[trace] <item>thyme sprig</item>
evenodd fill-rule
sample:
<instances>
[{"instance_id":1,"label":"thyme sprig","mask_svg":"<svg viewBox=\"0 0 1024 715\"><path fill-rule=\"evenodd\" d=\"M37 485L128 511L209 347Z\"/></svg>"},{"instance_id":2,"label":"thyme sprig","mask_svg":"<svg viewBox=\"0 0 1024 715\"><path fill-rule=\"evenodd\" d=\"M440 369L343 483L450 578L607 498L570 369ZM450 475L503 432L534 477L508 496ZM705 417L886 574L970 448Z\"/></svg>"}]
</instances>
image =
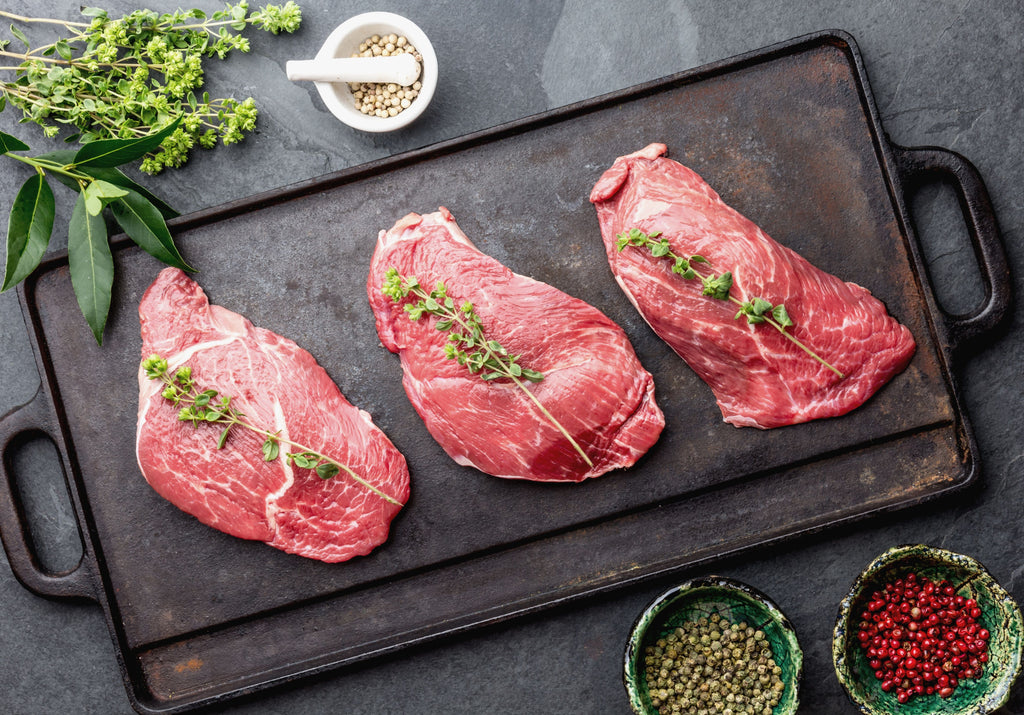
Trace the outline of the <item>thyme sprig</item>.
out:
<instances>
[{"instance_id":1,"label":"thyme sprig","mask_svg":"<svg viewBox=\"0 0 1024 715\"><path fill-rule=\"evenodd\" d=\"M300 468L313 470L322 480L332 479L342 472L389 503L404 506L401 502L375 487L346 465L320 452L280 436L279 432L273 432L254 425L247 421L246 416L232 405L232 397L221 395L216 389L200 387L193 378L191 368L187 365L179 367L172 375L166 359L154 354L142 361L142 368L149 379L161 381L165 385L161 396L179 408L178 421L189 422L196 428L203 424L214 424L223 425L216 444L218 450L224 448L232 430L238 427L247 429L265 438L261 448L264 461L271 462L281 457L281 444L286 445L298 451L285 451L283 457L291 464Z\"/></svg>"},{"instance_id":2,"label":"thyme sprig","mask_svg":"<svg viewBox=\"0 0 1024 715\"><path fill-rule=\"evenodd\" d=\"M774 328L808 355L843 379L844 374L814 352L785 329L794 325L782 303L775 305L758 296L747 301L743 301L731 295L732 275L728 270L717 275L707 259L699 255L681 256L673 252L667 239L658 231L648 234L636 228L632 228L625 232L617 234L616 248L620 252L630 246L649 250L653 257L670 259L673 263L671 271L686 279L699 279L702 284L702 295L721 300L729 300L740 307L734 319L746 317L748 324L766 323ZM703 273L693 266L705 264L711 272Z\"/></svg>"},{"instance_id":3,"label":"thyme sprig","mask_svg":"<svg viewBox=\"0 0 1024 715\"><path fill-rule=\"evenodd\" d=\"M520 356L511 354L500 342L486 337L480 320L471 302L467 300L459 305L447 293L447 286L439 281L433 290L427 291L414 276L402 276L395 267L386 270L381 292L398 304L410 296L416 300L405 304L404 308L410 320L418 321L425 315L436 317L436 330L449 332L444 354L486 381L508 379L521 389L539 411L570 443L591 468L595 465L582 448L559 421L550 413L527 386L525 381L538 382L544 379L543 373L524 367L518 361Z\"/></svg>"}]
</instances>

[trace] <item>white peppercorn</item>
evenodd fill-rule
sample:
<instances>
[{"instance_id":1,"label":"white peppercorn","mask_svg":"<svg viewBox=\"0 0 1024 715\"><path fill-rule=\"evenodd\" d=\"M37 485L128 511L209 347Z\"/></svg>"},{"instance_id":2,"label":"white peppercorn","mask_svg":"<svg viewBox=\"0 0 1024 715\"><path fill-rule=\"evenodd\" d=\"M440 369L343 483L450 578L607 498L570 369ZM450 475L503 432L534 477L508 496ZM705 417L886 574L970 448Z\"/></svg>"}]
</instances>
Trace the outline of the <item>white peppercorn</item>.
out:
<instances>
[{"instance_id":1,"label":"white peppercorn","mask_svg":"<svg viewBox=\"0 0 1024 715\"><path fill-rule=\"evenodd\" d=\"M404 110L409 108L422 88L422 83L418 80L410 85L400 86L395 83L349 83L355 105L362 113L384 118L396 116ZM422 56L406 37L393 34L383 35L374 35L359 44L357 52L353 53L352 57L366 57L391 56L406 53L412 54L422 68Z\"/></svg>"}]
</instances>

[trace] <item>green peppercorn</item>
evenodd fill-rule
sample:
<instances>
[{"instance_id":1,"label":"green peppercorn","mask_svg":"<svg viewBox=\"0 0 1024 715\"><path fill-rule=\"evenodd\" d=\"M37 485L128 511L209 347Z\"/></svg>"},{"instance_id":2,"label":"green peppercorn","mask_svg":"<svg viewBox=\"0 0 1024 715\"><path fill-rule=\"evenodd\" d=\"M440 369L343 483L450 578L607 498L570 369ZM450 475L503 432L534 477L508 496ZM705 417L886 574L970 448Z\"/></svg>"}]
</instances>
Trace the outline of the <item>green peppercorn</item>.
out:
<instances>
[{"instance_id":1,"label":"green peppercorn","mask_svg":"<svg viewBox=\"0 0 1024 715\"><path fill-rule=\"evenodd\" d=\"M645 677L658 713L731 713L735 715L757 715L764 712L770 713L785 689L780 677L781 669L774 659L764 632L743 622L733 623L716 612L708 616L679 624L663 633L656 643L644 652Z\"/></svg>"}]
</instances>

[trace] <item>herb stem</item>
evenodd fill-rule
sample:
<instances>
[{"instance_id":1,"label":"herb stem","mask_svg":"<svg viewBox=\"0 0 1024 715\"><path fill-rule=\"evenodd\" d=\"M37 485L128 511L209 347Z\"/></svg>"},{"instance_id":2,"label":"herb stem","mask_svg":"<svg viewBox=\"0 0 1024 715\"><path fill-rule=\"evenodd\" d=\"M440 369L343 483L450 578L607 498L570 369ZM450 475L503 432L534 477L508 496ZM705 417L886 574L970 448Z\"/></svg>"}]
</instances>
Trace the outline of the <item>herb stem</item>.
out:
<instances>
[{"instance_id":1,"label":"herb stem","mask_svg":"<svg viewBox=\"0 0 1024 715\"><path fill-rule=\"evenodd\" d=\"M218 447L222 446L228 432L237 425L264 437L274 443L282 443L300 450L299 454L315 456L316 460L326 462L345 472L355 481L386 501L401 507L403 503L387 494L364 479L347 465L320 452L251 423L243 419L244 415L229 405L231 398L224 398L219 409L207 407L212 399L209 395L216 395L218 391L210 390L199 391L191 379L191 370L184 374L181 367L174 375L168 374L167 362L155 355L143 361L143 367L150 379L158 379L171 391L163 393L164 398L170 400L176 405L184 405L188 407L199 407L206 411L203 416L179 414L179 420L186 421L193 420L197 427L199 422L225 425ZM201 405L197 402L197 397L208 394L207 401Z\"/></svg>"},{"instance_id":2,"label":"herb stem","mask_svg":"<svg viewBox=\"0 0 1024 715\"><path fill-rule=\"evenodd\" d=\"M388 502L400 506L405 506L401 502L377 488L360 476L348 466L324 454L289 439L281 437L277 434L248 423L243 420L237 419L233 423L248 429L263 436L291 446L305 453L311 454L336 466L347 473L352 479ZM221 424L228 424L222 420Z\"/></svg>"},{"instance_id":3,"label":"herb stem","mask_svg":"<svg viewBox=\"0 0 1024 715\"><path fill-rule=\"evenodd\" d=\"M35 157L28 157L12 153L8 153L6 156L31 166L41 173L45 170L64 175L74 179L80 182L86 181L90 181L91 177L83 173L67 169L65 165L60 164L48 160Z\"/></svg>"},{"instance_id":4,"label":"herb stem","mask_svg":"<svg viewBox=\"0 0 1024 715\"><path fill-rule=\"evenodd\" d=\"M85 61L72 59L68 60L45 56L37 56L33 53L37 50L32 50L27 53L20 53L0 50L0 56L9 57L29 61L60 65L70 66L89 69L91 65ZM145 67L150 70L162 71L166 65L159 63L149 63L129 62L122 60L118 60L111 62L96 62L96 68L108 70L118 68L130 68ZM25 71L25 66L0 68L4 69ZM36 49L47 49L44 47Z\"/></svg>"},{"instance_id":5,"label":"herb stem","mask_svg":"<svg viewBox=\"0 0 1024 715\"><path fill-rule=\"evenodd\" d=\"M589 467L593 468L594 464L578 443L569 433L559 421L552 415L532 392L519 378L511 377L514 383L524 392L537 408L565 437L584 460Z\"/></svg>"},{"instance_id":6,"label":"herb stem","mask_svg":"<svg viewBox=\"0 0 1024 715\"><path fill-rule=\"evenodd\" d=\"M785 329L793 323L782 304L775 306L760 297L747 301L742 301L731 294L732 282L732 272L726 272L716 275L714 267L707 259L699 255L681 256L673 252L667 239L658 231L647 234L636 228L632 228L617 235L616 248L621 252L626 246L631 246L648 249L654 258L667 258L673 262L672 271L686 279L699 278L704 286L702 294L717 299L730 301L741 308L735 318L746 316L748 324L768 323L800 349L841 378L845 377L843 373L818 355ZM710 274L700 273L693 264L707 264L711 270Z\"/></svg>"},{"instance_id":7,"label":"herb stem","mask_svg":"<svg viewBox=\"0 0 1024 715\"><path fill-rule=\"evenodd\" d=\"M773 327L800 349L841 378L845 377L843 373L822 358L784 328L784 326L768 315L762 315L765 322ZM730 294L727 299L742 308L746 303L733 296ZM694 269L698 276L705 280L710 277L702 274Z\"/></svg>"},{"instance_id":8,"label":"herb stem","mask_svg":"<svg viewBox=\"0 0 1024 715\"><path fill-rule=\"evenodd\" d=\"M593 462L578 443L560 422L546 408L518 377L509 372L504 375L512 380L526 395L547 420L566 438L575 450L582 457L589 467L593 468ZM451 310L448 318L457 321L467 332L472 330L459 311ZM497 362L501 363L501 358L491 347L486 340L481 347L487 356ZM422 298L427 296L422 290L418 288L412 292L418 297Z\"/></svg>"},{"instance_id":9,"label":"herb stem","mask_svg":"<svg viewBox=\"0 0 1024 715\"><path fill-rule=\"evenodd\" d=\"M47 18L38 18L21 16L10 12L0 10L0 17L6 18L15 21L24 23L51 24L64 26L69 28L74 27L79 27L86 28L90 27L90 23L77 22Z\"/></svg>"},{"instance_id":10,"label":"herb stem","mask_svg":"<svg viewBox=\"0 0 1024 715\"><path fill-rule=\"evenodd\" d=\"M72 64L71 61L59 59L51 57L41 57L31 56L26 53L20 53L4 50L0 50L0 56L20 59L26 61L30 60L44 63L68 65ZM24 70L24 67L17 67L18 70Z\"/></svg>"},{"instance_id":11,"label":"herb stem","mask_svg":"<svg viewBox=\"0 0 1024 715\"><path fill-rule=\"evenodd\" d=\"M485 380L507 378L517 385L540 412L568 441L590 468L595 464L567 430L525 385L524 380L537 382L544 379L544 374L517 364L518 356L509 354L508 350L497 341L486 338L472 303L466 301L459 308L447 293L446 285L439 282L434 290L428 293L414 276L403 278L393 266L386 271L382 292L398 304L410 295L419 300L415 303L407 303L404 308L411 320L418 321L425 312L438 319L435 328L450 331L445 351L447 357L456 361ZM469 354L463 347L477 350Z\"/></svg>"}]
</instances>

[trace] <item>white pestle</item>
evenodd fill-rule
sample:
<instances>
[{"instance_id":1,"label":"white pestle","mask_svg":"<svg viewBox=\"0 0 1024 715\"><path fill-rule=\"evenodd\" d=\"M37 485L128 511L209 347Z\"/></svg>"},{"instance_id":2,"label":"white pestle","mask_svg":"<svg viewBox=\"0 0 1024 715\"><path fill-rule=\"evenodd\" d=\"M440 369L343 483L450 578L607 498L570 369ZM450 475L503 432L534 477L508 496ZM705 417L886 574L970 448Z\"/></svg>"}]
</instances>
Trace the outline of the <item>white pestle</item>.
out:
<instances>
[{"instance_id":1,"label":"white pestle","mask_svg":"<svg viewBox=\"0 0 1024 715\"><path fill-rule=\"evenodd\" d=\"M412 85L418 78L421 70L420 64L411 53L383 57L360 57L286 61L286 74L289 79L295 81L310 81L340 83L360 82L393 83L402 86Z\"/></svg>"}]
</instances>

